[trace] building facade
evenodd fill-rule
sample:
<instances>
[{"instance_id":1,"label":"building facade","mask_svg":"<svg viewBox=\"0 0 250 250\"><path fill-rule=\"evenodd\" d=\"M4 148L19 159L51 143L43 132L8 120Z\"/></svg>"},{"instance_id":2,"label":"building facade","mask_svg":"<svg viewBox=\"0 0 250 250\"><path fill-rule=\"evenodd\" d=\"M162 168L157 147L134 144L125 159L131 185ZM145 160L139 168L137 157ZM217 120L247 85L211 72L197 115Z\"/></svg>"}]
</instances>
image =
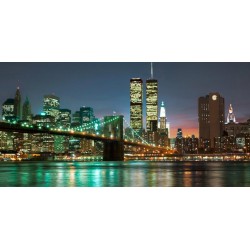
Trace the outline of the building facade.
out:
<instances>
[{"instance_id":1,"label":"building facade","mask_svg":"<svg viewBox=\"0 0 250 250\"><path fill-rule=\"evenodd\" d=\"M2 119L8 121L6 120L13 119L15 117L14 110L14 103L15 103L14 99L8 98L10 99L8 99L3 103L2 108Z\"/></svg>"},{"instance_id":2,"label":"building facade","mask_svg":"<svg viewBox=\"0 0 250 250\"><path fill-rule=\"evenodd\" d=\"M26 99L23 105L22 119L25 120L30 121L32 120L32 116L31 105L29 100L27 96Z\"/></svg>"},{"instance_id":3,"label":"building facade","mask_svg":"<svg viewBox=\"0 0 250 250\"><path fill-rule=\"evenodd\" d=\"M134 130L140 135L142 134L143 126L143 83L142 79L138 78L132 78L130 81L130 127Z\"/></svg>"},{"instance_id":4,"label":"building facade","mask_svg":"<svg viewBox=\"0 0 250 250\"><path fill-rule=\"evenodd\" d=\"M157 131L158 115L158 81L154 79L150 79L146 81L146 127L147 131L151 131L153 132Z\"/></svg>"},{"instance_id":5,"label":"building facade","mask_svg":"<svg viewBox=\"0 0 250 250\"><path fill-rule=\"evenodd\" d=\"M43 105L43 110L46 115L49 115L54 117L56 122L59 118L59 116L60 110L59 112L60 106L60 98L54 95L46 95L44 96Z\"/></svg>"},{"instance_id":6,"label":"building facade","mask_svg":"<svg viewBox=\"0 0 250 250\"><path fill-rule=\"evenodd\" d=\"M22 118L22 108L21 99L21 95L19 87L17 87L17 88L14 101L14 114L17 120L21 120Z\"/></svg>"},{"instance_id":7,"label":"building facade","mask_svg":"<svg viewBox=\"0 0 250 250\"><path fill-rule=\"evenodd\" d=\"M225 119L225 110L224 99L219 93L215 92L204 97L200 97L198 101L198 106L199 128L199 139L204 141L209 140L211 144L211 148L214 149L215 147L215 138L220 137L222 138Z\"/></svg>"},{"instance_id":8,"label":"building facade","mask_svg":"<svg viewBox=\"0 0 250 250\"><path fill-rule=\"evenodd\" d=\"M85 125L93 121L94 119L94 112L92 107L81 107L80 110L80 123L81 125Z\"/></svg>"}]
</instances>

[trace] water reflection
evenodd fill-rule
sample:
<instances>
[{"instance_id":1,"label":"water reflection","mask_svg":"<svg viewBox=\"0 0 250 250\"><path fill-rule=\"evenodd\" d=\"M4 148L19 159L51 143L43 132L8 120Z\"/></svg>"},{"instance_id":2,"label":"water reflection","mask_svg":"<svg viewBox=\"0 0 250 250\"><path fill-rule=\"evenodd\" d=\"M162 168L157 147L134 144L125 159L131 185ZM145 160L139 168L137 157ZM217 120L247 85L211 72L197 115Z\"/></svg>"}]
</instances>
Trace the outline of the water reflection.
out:
<instances>
[{"instance_id":1,"label":"water reflection","mask_svg":"<svg viewBox=\"0 0 250 250\"><path fill-rule=\"evenodd\" d=\"M208 186L213 187L227 186L231 187L238 186L250 186L250 163L203 163L199 162L191 163L184 163L178 162L174 163L156 162L94 162L86 163L74 162L70 163L60 162L41 162L37 163L0 163L0 186L21 186L25 187L29 186L46 187L138 187L204 187Z\"/></svg>"}]
</instances>

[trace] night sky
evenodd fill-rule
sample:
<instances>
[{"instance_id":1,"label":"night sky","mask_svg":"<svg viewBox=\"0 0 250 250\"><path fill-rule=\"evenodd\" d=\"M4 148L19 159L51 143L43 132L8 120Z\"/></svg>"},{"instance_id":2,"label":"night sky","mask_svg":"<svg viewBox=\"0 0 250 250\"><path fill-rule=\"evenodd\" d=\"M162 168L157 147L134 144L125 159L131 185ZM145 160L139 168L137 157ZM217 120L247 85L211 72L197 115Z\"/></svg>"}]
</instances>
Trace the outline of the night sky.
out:
<instances>
[{"instance_id":1,"label":"night sky","mask_svg":"<svg viewBox=\"0 0 250 250\"><path fill-rule=\"evenodd\" d=\"M82 106L89 106L94 108L95 117L112 114L114 110L118 114L124 114L126 119L129 121L129 88L130 78L135 77L142 77L144 84L150 76L150 63L0 63L0 101L1 105L7 98L14 98L16 87L20 87L23 102L27 95L31 101L33 115L42 112L43 95L48 94L54 94L60 97L61 101L61 108L68 108L72 110L72 113L77 110ZM182 128L185 136L193 134L198 135L198 124L197 107L198 97L217 91L225 98L226 104L226 114L230 103L232 102L237 121L242 122L250 118L249 104L250 78L250 63L154 63L154 78L158 79L159 95L159 103L164 100L166 107L166 111L168 120L171 124L171 137L175 137L177 128ZM145 98L145 85L144 87L144 100ZM145 116L145 103L144 105L144 118Z\"/></svg>"}]
</instances>

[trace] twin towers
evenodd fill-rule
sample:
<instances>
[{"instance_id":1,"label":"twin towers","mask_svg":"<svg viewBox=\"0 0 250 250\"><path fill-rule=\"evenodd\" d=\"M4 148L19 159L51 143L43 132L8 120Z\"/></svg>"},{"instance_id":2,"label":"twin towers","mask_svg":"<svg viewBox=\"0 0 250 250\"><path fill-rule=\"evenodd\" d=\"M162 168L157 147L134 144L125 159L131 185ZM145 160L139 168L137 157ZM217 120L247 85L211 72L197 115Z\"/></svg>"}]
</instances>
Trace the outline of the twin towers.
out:
<instances>
[{"instance_id":1,"label":"twin towers","mask_svg":"<svg viewBox=\"0 0 250 250\"><path fill-rule=\"evenodd\" d=\"M134 130L141 134L143 130L143 80L140 78L132 78L130 81L130 127ZM146 80L146 131L156 132L158 128L158 81L153 78L153 68L151 62L151 75L150 79Z\"/></svg>"}]
</instances>

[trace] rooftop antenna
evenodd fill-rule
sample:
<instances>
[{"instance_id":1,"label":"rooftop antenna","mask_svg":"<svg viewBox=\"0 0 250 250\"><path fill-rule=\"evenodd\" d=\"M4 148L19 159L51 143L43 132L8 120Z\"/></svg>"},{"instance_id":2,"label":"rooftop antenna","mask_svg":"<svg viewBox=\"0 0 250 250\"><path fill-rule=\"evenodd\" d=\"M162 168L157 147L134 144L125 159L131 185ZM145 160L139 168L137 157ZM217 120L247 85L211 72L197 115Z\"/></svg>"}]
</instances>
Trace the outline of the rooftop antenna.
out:
<instances>
[{"instance_id":1,"label":"rooftop antenna","mask_svg":"<svg viewBox=\"0 0 250 250\"><path fill-rule=\"evenodd\" d=\"M153 63L151 61L151 79L153 79Z\"/></svg>"}]
</instances>

